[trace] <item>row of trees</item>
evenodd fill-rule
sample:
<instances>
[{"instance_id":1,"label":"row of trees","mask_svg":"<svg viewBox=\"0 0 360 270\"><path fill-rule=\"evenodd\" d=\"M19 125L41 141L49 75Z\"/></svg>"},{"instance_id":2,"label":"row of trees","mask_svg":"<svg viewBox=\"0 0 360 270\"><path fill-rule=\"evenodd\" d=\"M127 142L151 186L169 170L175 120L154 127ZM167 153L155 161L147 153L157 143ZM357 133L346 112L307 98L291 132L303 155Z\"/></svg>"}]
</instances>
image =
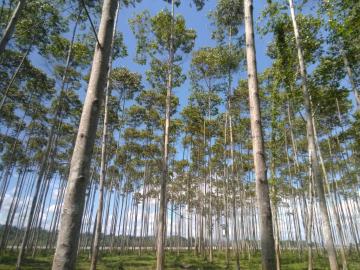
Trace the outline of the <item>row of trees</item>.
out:
<instances>
[{"instance_id":1,"label":"row of trees","mask_svg":"<svg viewBox=\"0 0 360 270\"><path fill-rule=\"evenodd\" d=\"M128 55L122 35L116 31L119 10L136 5L138 1L103 0L101 8L97 1L30 1L3 1L0 11L2 38L0 42L1 78L1 157L0 210L4 220L1 232L0 252L9 248L18 250L17 270L21 267L26 252L35 256L39 249L55 249L52 269L74 269L79 249L87 251L91 260L91 269L96 269L99 250L126 252L131 249L154 248L157 253L157 270L164 269L165 247L188 248L212 261L214 252L225 250L227 262L234 259L239 270L241 254L261 250L263 269L280 269L282 249L293 249L301 255L307 252L309 270L313 268L313 252L322 253L325 249L331 270L339 269L338 251L342 268L346 269L349 252L359 252L359 202L360 126L358 81L359 65L359 4L355 0L319 2L312 8L313 3L286 1L267 1L259 22L259 34L270 40L266 53L272 64L260 74L257 70L254 34L253 4L251 0L219 0L209 19L213 25L212 38L216 46L195 49L196 31L188 28L184 16L176 14L177 6L191 4L200 10L207 2L196 0L183 3L171 0L168 8L152 16L148 11L139 12L128 23L137 41L135 62L148 70L143 74L113 65L115 61ZM188 103L180 108L174 89L182 89L186 79L190 80ZM184 59L191 53L190 70L184 70ZM87 88L83 106L81 90L86 84ZM246 70L247 78L239 76Z\"/></svg>"}]
</instances>

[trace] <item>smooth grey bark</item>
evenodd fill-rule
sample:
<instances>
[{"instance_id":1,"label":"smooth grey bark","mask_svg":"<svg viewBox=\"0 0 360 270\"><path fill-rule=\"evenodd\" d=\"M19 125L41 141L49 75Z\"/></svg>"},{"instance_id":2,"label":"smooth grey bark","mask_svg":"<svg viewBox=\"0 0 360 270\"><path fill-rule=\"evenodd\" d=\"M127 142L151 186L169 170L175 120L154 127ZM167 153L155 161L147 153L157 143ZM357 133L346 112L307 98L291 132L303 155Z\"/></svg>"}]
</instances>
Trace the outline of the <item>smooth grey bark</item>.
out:
<instances>
[{"instance_id":1,"label":"smooth grey bark","mask_svg":"<svg viewBox=\"0 0 360 270\"><path fill-rule=\"evenodd\" d=\"M112 179L110 179L110 185L107 190L109 194L108 197L109 197L107 203L105 217L104 235L107 235L107 231L108 227L107 225L109 221L110 205L111 205L113 192L112 187ZM104 241L101 246L102 250L104 250L105 245L107 245L106 241Z\"/></svg>"},{"instance_id":2,"label":"smooth grey bark","mask_svg":"<svg viewBox=\"0 0 360 270\"><path fill-rule=\"evenodd\" d=\"M264 270L272 270L276 269L275 250L275 246L273 232L272 216L269 193L269 189L266 172L267 170L265 162L265 152L262 128L257 73L257 69L253 24L253 0L244 0L245 27L246 41L247 72L248 74L249 99L250 107L250 116L252 139L255 174L256 186L256 194L259 210L261 247L262 257L262 266Z\"/></svg>"},{"instance_id":3,"label":"smooth grey bark","mask_svg":"<svg viewBox=\"0 0 360 270\"><path fill-rule=\"evenodd\" d=\"M114 0L104 0L100 25L98 33L98 39L100 43L96 44L93 61L88 88L84 104L71 163L69 177L65 195L58 238L52 268L54 270L73 270L75 266L82 216L84 208L85 194L88 181L91 161L95 139L100 109L103 98L103 93L106 83L109 60L111 53L111 47L115 22L115 14L118 1Z\"/></svg>"},{"instance_id":4,"label":"smooth grey bark","mask_svg":"<svg viewBox=\"0 0 360 270\"><path fill-rule=\"evenodd\" d=\"M312 241L313 213L314 212L313 207L314 207L313 202L313 193L312 186L313 178L310 174L309 181L309 204L306 205L307 211L308 213L307 224L305 224L306 228L306 240L308 248L308 270L312 270L313 269L313 265L312 246Z\"/></svg>"},{"instance_id":5,"label":"smooth grey bark","mask_svg":"<svg viewBox=\"0 0 360 270\"><path fill-rule=\"evenodd\" d=\"M207 168L204 168L208 177L209 181L209 206L208 223L207 223L209 231L209 262L213 262L213 231L212 210L212 179L211 154L211 150L212 144L210 131L208 137L208 142L207 142L205 125L206 121L204 121L204 145L208 145L208 155ZM211 100L209 95L208 99L208 113L207 117L210 124L211 118ZM204 198L206 203L206 195L207 183L206 179L207 177L205 175L205 194ZM209 94L212 92L212 87L209 79ZM205 202L204 205L206 205Z\"/></svg>"},{"instance_id":6,"label":"smooth grey bark","mask_svg":"<svg viewBox=\"0 0 360 270\"><path fill-rule=\"evenodd\" d=\"M314 125L311 104L311 100L307 86L307 77L305 64L298 27L297 25L293 0L289 0L290 11L293 25L296 44L300 69L300 73L302 80L302 88L304 103L308 149L311 169L313 176L319 199L319 209L320 207L322 226L321 224L323 234L325 247L327 251L331 270L339 270L336 257L336 252L332 235L329 215L326 202L324 187L317 154L314 132Z\"/></svg>"},{"instance_id":7,"label":"smooth grey bark","mask_svg":"<svg viewBox=\"0 0 360 270\"><path fill-rule=\"evenodd\" d=\"M103 207L103 197L105 178L106 177L107 163L106 157L107 153L106 148L108 132L108 122L109 114L108 112L109 100L111 93L110 83L110 79L112 63L112 53L114 46L114 42L116 34L116 28L117 27L113 27L112 40L111 44L109 62L108 64L107 81L105 93L104 114L103 127L101 155L100 182L99 180L99 197L97 213L97 220L95 232L94 241L92 252L90 270L96 270L96 266L98 257L99 249L101 238L102 225ZM115 26L117 22L119 7L119 3L117 3L116 11L115 16Z\"/></svg>"},{"instance_id":8,"label":"smooth grey bark","mask_svg":"<svg viewBox=\"0 0 360 270\"><path fill-rule=\"evenodd\" d=\"M157 261L156 270L163 270L164 266L165 252L164 253L165 241L166 235L165 234L167 201L166 194L166 189L168 177L168 157L169 135L170 117L171 95L173 84L173 62L174 58L173 47L173 36L171 31L170 41L169 64L167 86L166 103L165 116L164 139L164 143L162 167L162 171L160 191L160 201L158 221L157 228L157 241L156 246L157 248L156 253ZM174 0L172 0L172 22L170 27L173 29L174 11Z\"/></svg>"},{"instance_id":9,"label":"smooth grey bark","mask_svg":"<svg viewBox=\"0 0 360 270\"><path fill-rule=\"evenodd\" d=\"M21 13L25 6L26 2L26 0L19 0L18 4L15 9L10 19L6 28L0 41L0 55L4 53L6 47L15 29L15 27Z\"/></svg>"},{"instance_id":10,"label":"smooth grey bark","mask_svg":"<svg viewBox=\"0 0 360 270\"><path fill-rule=\"evenodd\" d=\"M224 147L224 152L223 154L225 162L224 163L224 171L223 175L225 180L224 189L223 203L224 205L224 213L225 225L224 223L225 228L226 248L225 256L226 260L226 265L228 268L229 264L229 233L228 226L229 228L228 221L228 196L224 195L228 193L228 181L227 166L226 161L227 159L226 150ZM224 130L224 145L227 145L227 135L228 117L225 117Z\"/></svg>"},{"instance_id":11,"label":"smooth grey bark","mask_svg":"<svg viewBox=\"0 0 360 270\"><path fill-rule=\"evenodd\" d=\"M143 178L144 178L144 182L142 196L142 203L141 218L140 233L139 250L139 256L141 256L143 239L144 221L144 214L146 201L145 198L147 190L146 181L146 177L147 165L145 161L144 175Z\"/></svg>"},{"instance_id":12,"label":"smooth grey bark","mask_svg":"<svg viewBox=\"0 0 360 270\"><path fill-rule=\"evenodd\" d=\"M231 104L229 100L228 103L228 110L229 126L230 148L230 153L232 162L231 166L231 170L232 188L232 203L233 225L233 230L235 246L236 270L240 270L240 260L239 247L237 231L237 225L236 204L236 188L235 171L235 167L234 148L233 133L232 122L232 118L230 110L231 110Z\"/></svg>"},{"instance_id":13,"label":"smooth grey bark","mask_svg":"<svg viewBox=\"0 0 360 270\"><path fill-rule=\"evenodd\" d=\"M235 170L234 165L235 161L234 157L234 153L233 130L232 125L231 104L230 100L232 84L231 68L229 68L228 73L228 87L227 110L227 116L229 120L229 127L230 147L230 151L232 163L231 164L231 177L233 186L232 189L232 204L233 220L234 220L233 224L233 228L235 247L236 269L240 270L240 261L239 246L237 234L237 230L236 209L236 188L235 173L234 175ZM229 38L228 47L230 55L232 50L232 28L230 25L229 34Z\"/></svg>"}]
</instances>

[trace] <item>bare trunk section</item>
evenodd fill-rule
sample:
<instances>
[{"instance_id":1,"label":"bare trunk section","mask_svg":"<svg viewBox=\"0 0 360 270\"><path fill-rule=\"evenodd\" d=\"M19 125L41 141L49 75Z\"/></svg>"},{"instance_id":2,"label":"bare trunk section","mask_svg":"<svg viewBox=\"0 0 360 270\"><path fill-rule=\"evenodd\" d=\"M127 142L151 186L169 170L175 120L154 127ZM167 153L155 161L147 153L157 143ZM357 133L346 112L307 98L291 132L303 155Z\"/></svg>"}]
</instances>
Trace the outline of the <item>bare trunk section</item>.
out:
<instances>
[{"instance_id":1,"label":"bare trunk section","mask_svg":"<svg viewBox=\"0 0 360 270\"><path fill-rule=\"evenodd\" d=\"M312 270L313 269L313 265L312 246L312 230L313 224L312 226L313 220L313 211L314 213L313 206L313 192L312 188L313 178L310 174L309 181L309 204L307 204L308 220L307 219L306 230L306 240L308 247L308 270Z\"/></svg>"},{"instance_id":2,"label":"bare trunk section","mask_svg":"<svg viewBox=\"0 0 360 270\"><path fill-rule=\"evenodd\" d=\"M296 20L293 0L289 0L290 9L296 43L298 53L300 72L302 79L302 89L304 101L304 107L305 111L308 148L310 164L319 199L319 203L322 220L322 229L325 247L327 251L331 270L338 270L335 247L332 235L329 214L327 208L324 188L317 154L314 133L314 124L312 115L311 100L307 86L307 80L306 69L302 51L300 37Z\"/></svg>"},{"instance_id":3,"label":"bare trunk section","mask_svg":"<svg viewBox=\"0 0 360 270\"><path fill-rule=\"evenodd\" d=\"M235 171L235 167L234 148L233 133L232 122L232 118L230 110L231 110L231 104L229 100L228 103L228 110L229 126L230 148L230 153L232 162L231 166L231 170L232 188L232 203L233 225L233 230L235 246L235 250L236 268L238 270L240 270L240 260L239 247L237 229L237 225L236 204L236 188Z\"/></svg>"},{"instance_id":4,"label":"bare trunk section","mask_svg":"<svg viewBox=\"0 0 360 270\"><path fill-rule=\"evenodd\" d=\"M228 177L226 160L227 160L226 148L227 142L227 134L228 122L228 118L226 115L225 119L224 128L224 154L223 152L224 160L224 173L223 175L225 180L224 189L223 203L224 205L224 217L225 225L224 223L225 229L224 227L225 232L226 242L226 250L225 254L226 262L226 266L229 267L229 244L228 217L228 196L225 196L225 194L228 194Z\"/></svg>"},{"instance_id":5,"label":"bare trunk section","mask_svg":"<svg viewBox=\"0 0 360 270\"><path fill-rule=\"evenodd\" d=\"M170 114L170 110L172 79L172 72L170 72L168 82L168 86L166 100L166 109L164 139L164 147L163 164L161 184L160 193L160 204L158 221L157 240L157 270L164 270L164 260L165 252L164 254L165 238L165 234L164 236L165 231L166 213L166 189L168 174L168 152L169 136Z\"/></svg>"},{"instance_id":6,"label":"bare trunk section","mask_svg":"<svg viewBox=\"0 0 360 270\"><path fill-rule=\"evenodd\" d=\"M22 241L20 250L18 256L17 260L16 267L17 270L21 269L22 260L24 256L25 250L27 243L34 214L36 206L41 185L47 166L47 159L49 156L52 149L52 139L54 136L55 126L52 126L52 128L50 131L49 137L44 155L42 161L40 168L40 169L36 182L35 191L34 195L32 199L30 210L24 235Z\"/></svg>"},{"instance_id":7,"label":"bare trunk section","mask_svg":"<svg viewBox=\"0 0 360 270\"><path fill-rule=\"evenodd\" d=\"M166 188L168 177L168 152L169 136L170 116L171 96L173 81L172 83L173 70L173 66L172 68L174 58L173 47L173 39L172 32L171 30L170 43L169 63L168 78L167 86L166 105L165 117L164 138L164 143L162 173L160 192L160 201L158 221L157 228L157 242L156 244L157 248L156 253L157 259L157 263L156 270L163 270L164 268L165 250L164 252L166 234L165 236L166 217L167 209ZM172 21L171 28L173 28L174 12L174 0L172 0Z\"/></svg>"},{"instance_id":8,"label":"bare trunk section","mask_svg":"<svg viewBox=\"0 0 360 270\"><path fill-rule=\"evenodd\" d=\"M253 23L253 0L244 0L245 27L246 37L246 50L247 62L248 82L249 92L250 114L253 151L256 185L256 193L259 210L261 247L262 251L262 265L264 270L271 270L276 269L275 246L273 232L272 216L271 209L268 184L266 172L265 153L262 129L260 107L259 93L258 89L257 70Z\"/></svg>"},{"instance_id":9,"label":"bare trunk section","mask_svg":"<svg viewBox=\"0 0 360 270\"><path fill-rule=\"evenodd\" d=\"M229 128L230 146L231 162L231 167L232 191L232 205L233 221L234 219L233 226L233 230L235 247L236 270L240 270L240 260L239 247L237 231L236 202L236 191L235 168L234 149L233 130L232 125L231 104L230 100L232 89L232 83L231 68L229 68L228 73L228 90L227 111L227 116L229 120ZM228 48L231 56L232 36L232 29L230 26L229 33L229 37Z\"/></svg>"},{"instance_id":10,"label":"bare trunk section","mask_svg":"<svg viewBox=\"0 0 360 270\"><path fill-rule=\"evenodd\" d=\"M111 50L116 9L118 1L114 0L104 0L102 12L102 16L98 33L98 37L100 44L96 45L90 77L89 84L83 109L71 163L67 189L65 195L60 227L55 254L52 267L53 270L67 269L68 270L74 269L75 265L84 204L86 189L89 177L89 173L100 109L103 97L103 93L106 83L107 74Z\"/></svg>"},{"instance_id":11,"label":"bare trunk section","mask_svg":"<svg viewBox=\"0 0 360 270\"><path fill-rule=\"evenodd\" d=\"M330 206L333 210L334 217L335 219L336 231L335 231L339 238L340 242L340 251L342 266L343 270L347 270L348 269L345 251L346 243L343 230L341 224L340 218L337 206L336 195L336 191L332 191L334 192L334 196L331 195L331 191L330 184L329 182L327 169L326 169L320 146L318 139L316 126L315 124L314 126L314 134L315 142L317 149L319 157L320 165L321 166L325 182L325 186L328 193L330 197ZM315 123L315 119L313 117L313 119L314 125Z\"/></svg>"},{"instance_id":12,"label":"bare trunk section","mask_svg":"<svg viewBox=\"0 0 360 270\"><path fill-rule=\"evenodd\" d=\"M102 140L101 159L100 178L99 185L99 197L97 215L97 219L93 246L92 253L90 269L95 270L97 262L101 237L102 226L103 206L103 197L104 185L106 174L107 167L106 154L106 148L108 128L108 108L109 98L111 94L110 84L110 80L112 61L112 54L116 32L116 28L117 27L113 27L113 31L112 38L108 68L107 79L107 83L105 93L104 113L103 128ZM115 26L117 22L119 7L119 2L116 7L115 22Z\"/></svg>"}]
</instances>

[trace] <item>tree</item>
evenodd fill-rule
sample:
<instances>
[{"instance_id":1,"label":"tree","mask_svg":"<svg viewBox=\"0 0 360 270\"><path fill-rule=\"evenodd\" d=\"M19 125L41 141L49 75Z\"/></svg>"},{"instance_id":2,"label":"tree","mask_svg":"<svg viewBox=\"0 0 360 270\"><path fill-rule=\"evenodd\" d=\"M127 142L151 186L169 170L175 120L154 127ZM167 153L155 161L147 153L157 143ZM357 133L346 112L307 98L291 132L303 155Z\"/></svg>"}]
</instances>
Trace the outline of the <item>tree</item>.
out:
<instances>
[{"instance_id":1,"label":"tree","mask_svg":"<svg viewBox=\"0 0 360 270\"><path fill-rule=\"evenodd\" d=\"M275 248L273 232L272 217L270 203L269 190L266 172L265 153L261 121L260 102L259 97L257 75L256 58L253 25L253 17L252 13L253 9L253 5L252 0L244 0L245 27L246 39L246 49L247 63L248 81L249 93L250 113L251 129L252 133L253 153L255 173L256 183L256 193L259 210L260 222L260 228L262 255L262 262L263 268L267 270L276 269Z\"/></svg>"},{"instance_id":2,"label":"tree","mask_svg":"<svg viewBox=\"0 0 360 270\"><path fill-rule=\"evenodd\" d=\"M322 225L326 251L327 249L329 260L331 270L337 270L338 266L336 258L336 253L333 238L332 236L330 220L326 201L324 188L318 159L316 146L315 142L314 127L313 115L310 95L308 90L306 69L303 54L299 32L296 20L293 1L289 0L289 4L294 31L300 69L300 73L302 81L302 89L304 101L307 134L308 150L312 175L316 184L317 192L319 197L320 209L322 217L323 227Z\"/></svg>"},{"instance_id":3,"label":"tree","mask_svg":"<svg viewBox=\"0 0 360 270\"><path fill-rule=\"evenodd\" d=\"M172 12L167 11L163 11L154 17L150 19L147 12L139 15L131 21L132 29L138 39L137 53L138 51L137 60L141 63L146 63L147 54L151 55L151 64L152 70L148 75L152 80L153 85L159 87L160 90L166 92L165 107L164 136L161 185L160 190L160 201L159 216L157 238L157 269L162 270L164 267L165 228L167 203L166 192L166 186L168 179L169 135L172 89L180 85L183 78L181 75L181 68L174 64L182 60L180 52L189 53L194 45L194 40L196 36L194 31L186 28L184 19L180 16L175 17L174 12L176 2L172 1Z\"/></svg>"},{"instance_id":4,"label":"tree","mask_svg":"<svg viewBox=\"0 0 360 270\"><path fill-rule=\"evenodd\" d=\"M215 4L202 0L168 0L157 2L165 9L144 11L120 27L133 32L138 43L127 58L119 59L128 52L123 43L132 39L133 35L114 34L118 27L115 21L111 34L103 31L102 42L96 33L100 22L104 31L101 15L103 1L34 0L26 2L0 60L0 256L10 256L18 251L17 268L34 265L44 255L51 259L59 230L63 238L58 247L54 269L74 268L76 256L93 268L102 268L114 254L146 254L146 264L165 268L169 262L168 251L179 256L175 263L181 268L218 268L222 256L227 268L241 269L241 259L246 257L250 268L262 267L258 257L262 255L265 267L281 269L291 254L293 263L312 269L318 267L319 260L328 258L322 211L325 200L338 268L351 269L360 250L359 230L357 222L360 207L359 186L360 177L359 132L360 117L356 106L359 87L360 2L355 0L309 1L267 0L267 5L245 1L254 7L254 13L262 12L259 20L251 20L251 8L246 11L247 24L259 30L257 58L253 46L253 32L242 29L244 18L244 0L219 0ZM4 32L20 0L2 0L0 4L0 30ZM110 6L118 6L126 17L128 12L121 9L140 1L126 0L114 3L107 0ZM188 6L201 9L208 2L214 7L206 17L205 12L188 11ZM101 43L112 39L107 61L104 56L108 43ZM321 179L323 198L314 178ZM111 17L112 12L109 7L103 11ZM87 95L86 104L82 113L82 101ZM247 48L250 61L244 63ZM32 256L33 262L25 260L25 256ZM95 117L101 125L95 128ZM104 24L112 26L112 18ZM141 7L152 5L148 0ZM295 4L291 13L288 4ZM125 68L129 64L134 71ZM4 260L10 266L12 260ZM180 10L184 16L176 15Z\"/></svg>"},{"instance_id":5,"label":"tree","mask_svg":"<svg viewBox=\"0 0 360 270\"><path fill-rule=\"evenodd\" d=\"M218 114L218 107L221 101L219 94L225 88L224 80L224 76L227 72L226 66L228 57L226 49L219 47L214 48L202 48L195 52L192 59L190 75L192 83L192 94L190 97L192 104L197 107L201 114L203 124L202 127L203 162L202 175L203 173L204 190L202 191L204 199L200 213L201 217L206 219L205 213L209 212L209 222L208 226L209 230L209 260L212 261L213 223L212 195L213 191L212 181L213 183L212 158L211 150L212 146L212 140L216 132L216 125L212 117ZM202 236L200 239L200 251L204 252L204 240ZM209 201L209 207L207 207L207 201ZM234 61L236 62L236 56Z\"/></svg>"},{"instance_id":6,"label":"tree","mask_svg":"<svg viewBox=\"0 0 360 270\"><path fill-rule=\"evenodd\" d=\"M99 196L98 209L96 217L95 232L92 249L93 253L91 259L91 264L90 269L95 270L96 268L98 256L100 241L102 227L103 199L104 184L106 175L107 165L107 151L106 146L107 148L108 124L108 120L109 116L108 112L110 91L110 77L112 65L112 57L114 45L116 34L116 28L118 17L119 7L119 3L117 3L114 21L115 26L114 27L112 37L107 75L107 79L105 91L104 114L103 126L101 146L101 165L100 169L99 190Z\"/></svg>"},{"instance_id":7,"label":"tree","mask_svg":"<svg viewBox=\"0 0 360 270\"><path fill-rule=\"evenodd\" d=\"M355 101L356 108L360 109L360 96L358 87L358 81L356 77L358 62L359 61L355 55L357 54L357 47L353 45L357 42L355 39L357 35L357 31L356 28L360 21L359 16L356 11L358 7L353 0L345 1L332 1L324 0L322 4L322 8L328 17L328 25L326 26L330 31L328 38L332 48L329 50L334 52L333 53L341 58L353 92Z\"/></svg>"},{"instance_id":8,"label":"tree","mask_svg":"<svg viewBox=\"0 0 360 270\"><path fill-rule=\"evenodd\" d=\"M233 120L233 116L231 112L231 103L230 99L233 94L232 84L233 80L233 74L238 68L243 56L241 48L242 44L241 37L239 37L239 27L242 25L244 17L244 9L242 1L224 0L218 2L217 7L213 15L215 21L216 29L213 36L224 48L225 53L222 53L221 59L223 67L223 73L227 76L226 103L229 131L231 162L231 178L232 194L233 232L235 244L235 253L237 269L240 270L240 255L239 253L238 228L236 213L236 198L237 194L236 190L238 185L241 186L242 183L237 183L236 184L234 151ZM238 39L238 41L234 44L234 39ZM227 44L225 43L227 39Z\"/></svg>"},{"instance_id":9,"label":"tree","mask_svg":"<svg viewBox=\"0 0 360 270\"><path fill-rule=\"evenodd\" d=\"M87 93L85 100L77 136L72 157L68 183L64 199L64 203L61 218L60 227L52 269L74 269L75 265L81 222L84 206L85 193L89 177L89 172L96 131L103 95L103 91L105 87L109 61L111 54L111 47L113 36L113 31L115 24L115 17L117 1L113 0L105 0L103 4L102 16L98 33L98 39L99 43L96 45Z\"/></svg>"}]
</instances>

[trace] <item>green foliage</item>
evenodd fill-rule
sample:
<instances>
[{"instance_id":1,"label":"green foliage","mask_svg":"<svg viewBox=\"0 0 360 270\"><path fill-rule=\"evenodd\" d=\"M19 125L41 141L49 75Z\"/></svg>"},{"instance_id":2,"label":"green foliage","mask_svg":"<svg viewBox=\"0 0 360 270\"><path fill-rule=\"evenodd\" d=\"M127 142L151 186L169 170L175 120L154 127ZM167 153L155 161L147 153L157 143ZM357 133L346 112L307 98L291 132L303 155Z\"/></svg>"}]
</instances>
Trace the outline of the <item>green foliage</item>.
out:
<instances>
[{"instance_id":1,"label":"green foliage","mask_svg":"<svg viewBox=\"0 0 360 270\"><path fill-rule=\"evenodd\" d=\"M244 18L244 12L243 1L231 0L221 0L217 2L216 10L210 14L210 16L214 22L216 29L213 33L213 38L221 42L227 42L226 37L230 38L234 37L239 34L241 25L242 25Z\"/></svg>"},{"instance_id":2,"label":"green foliage","mask_svg":"<svg viewBox=\"0 0 360 270\"><path fill-rule=\"evenodd\" d=\"M111 71L110 82L111 80L111 89L117 91L122 98L128 99L132 99L135 93L140 92L138 91L142 90L141 75L137 73L129 71L128 69L124 68L116 68Z\"/></svg>"},{"instance_id":3,"label":"green foliage","mask_svg":"<svg viewBox=\"0 0 360 270\"><path fill-rule=\"evenodd\" d=\"M173 18L170 12L166 10L160 12L151 19L149 12L145 11L129 21L132 29L138 41L137 50L137 55L136 59L140 64L145 64L147 59L146 55L148 54L151 58L163 56L171 50L175 56L179 50L184 53L189 53L193 48L196 35L195 31L186 28L185 21L182 16L177 16ZM181 61L180 55L174 57L174 61Z\"/></svg>"},{"instance_id":4,"label":"green foliage","mask_svg":"<svg viewBox=\"0 0 360 270\"><path fill-rule=\"evenodd\" d=\"M29 44L34 46L38 46L40 49L50 43L53 36L61 33L65 31L65 23L58 9L56 9L56 6L52 5L47 1L39 0L35 0L37 1L32 1L27 4L23 13L26 16L22 16L18 23L17 23L15 35L14 36L19 47L20 46L28 46ZM33 31L29 31L30 28Z\"/></svg>"}]
</instances>

